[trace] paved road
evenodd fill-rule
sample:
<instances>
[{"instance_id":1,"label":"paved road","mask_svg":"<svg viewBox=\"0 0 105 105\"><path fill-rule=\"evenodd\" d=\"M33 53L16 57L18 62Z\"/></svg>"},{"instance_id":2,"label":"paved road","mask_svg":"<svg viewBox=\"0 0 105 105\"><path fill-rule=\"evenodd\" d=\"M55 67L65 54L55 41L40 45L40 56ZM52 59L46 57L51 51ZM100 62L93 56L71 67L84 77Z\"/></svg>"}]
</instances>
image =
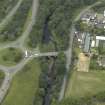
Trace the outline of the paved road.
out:
<instances>
[{"instance_id":1,"label":"paved road","mask_svg":"<svg viewBox=\"0 0 105 105\"><path fill-rule=\"evenodd\" d=\"M9 74L10 73L5 72L5 78L2 85L0 89L0 103L1 103L6 94L9 87L10 87L12 78Z\"/></svg>"},{"instance_id":2,"label":"paved road","mask_svg":"<svg viewBox=\"0 0 105 105\"><path fill-rule=\"evenodd\" d=\"M14 15L20 6L23 0L19 0L15 7L13 7L13 8L8 14L2 21L0 24L0 30L2 30L12 19Z\"/></svg>"}]
</instances>

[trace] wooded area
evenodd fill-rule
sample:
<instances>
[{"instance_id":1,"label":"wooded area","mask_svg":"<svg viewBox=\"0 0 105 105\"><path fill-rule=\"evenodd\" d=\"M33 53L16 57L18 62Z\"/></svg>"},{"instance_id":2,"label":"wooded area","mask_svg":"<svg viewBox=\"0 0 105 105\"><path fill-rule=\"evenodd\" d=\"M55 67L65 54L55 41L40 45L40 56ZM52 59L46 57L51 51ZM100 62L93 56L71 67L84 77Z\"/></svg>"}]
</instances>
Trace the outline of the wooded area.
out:
<instances>
[{"instance_id":1,"label":"wooded area","mask_svg":"<svg viewBox=\"0 0 105 105\"><path fill-rule=\"evenodd\" d=\"M97 1L95 0L63 0L40 0L40 4L39 9L37 15L37 20L35 25L30 35L30 41L28 42L31 47L35 48L37 45L38 44L40 45L41 49L46 46L48 50L52 48L52 50L62 50L67 49L69 40L69 37L70 27L72 23L75 13L78 9L91 4Z\"/></svg>"},{"instance_id":2,"label":"wooded area","mask_svg":"<svg viewBox=\"0 0 105 105\"><path fill-rule=\"evenodd\" d=\"M42 72L39 79L39 87L35 95L34 105L49 105L49 104L45 104L46 101L51 104L52 103L53 103L58 100L60 90L61 90L62 83L66 68L65 67L65 57L63 53L60 53L58 57L54 58L55 57L49 58L50 57L44 58L40 58L41 64ZM53 59L54 63L54 64L52 68L50 70L49 68L52 61Z\"/></svg>"},{"instance_id":3,"label":"wooded area","mask_svg":"<svg viewBox=\"0 0 105 105\"><path fill-rule=\"evenodd\" d=\"M13 7L17 4L18 0L0 0L0 21L6 16Z\"/></svg>"},{"instance_id":4,"label":"wooded area","mask_svg":"<svg viewBox=\"0 0 105 105\"><path fill-rule=\"evenodd\" d=\"M14 40L21 35L24 30L22 29L24 29L24 25L27 19L28 14L32 4L32 0L24 0L17 12L13 18L13 19L0 33L0 41L10 41Z\"/></svg>"}]
</instances>

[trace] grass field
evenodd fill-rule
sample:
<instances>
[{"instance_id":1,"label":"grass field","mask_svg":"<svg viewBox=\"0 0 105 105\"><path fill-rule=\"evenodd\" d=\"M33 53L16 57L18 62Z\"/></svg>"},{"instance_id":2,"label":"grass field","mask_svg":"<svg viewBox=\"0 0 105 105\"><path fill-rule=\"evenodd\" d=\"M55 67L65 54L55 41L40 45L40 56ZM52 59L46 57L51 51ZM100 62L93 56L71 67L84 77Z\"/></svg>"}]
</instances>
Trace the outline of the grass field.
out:
<instances>
[{"instance_id":1,"label":"grass field","mask_svg":"<svg viewBox=\"0 0 105 105\"><path fill-rule=\"evenodd\" d=\"M12 48L8 48L6 49L0 50L0 64L8 66L11 66L16 64L20 62L23 56L22 52L20 51L22 50Z\"/></svg>"},{"instance_id":2,"label":"grass field","mask_svg":"<svg viewBox=\"0 0 105 105\"><path fill-rule=\"evenodd\" d=\"M3 105L33 105L33 102L35 97L34 97L38 87L39 77L41 71L39 61L37 60L33 60L29 62L23 69L23 70L16 74L16 75L13 79L13 81L10 89L7 95L2 104Z\"/></svg>"},{"instance_id":3,"label":"grass field","mask_svg":"<svg viewBox=\"0 0 105 105\"><path fill-rule=\"evenodd\" d=\"M95 71L86 73L87 72L79 72L75 71L75 73L74 71L70 79L67 89L65 96L66 98L69 97L79 98L82 97L89 96L99 93L97 92L105 91L105 72L99 72Z\"/></svg>"}]
</instances>

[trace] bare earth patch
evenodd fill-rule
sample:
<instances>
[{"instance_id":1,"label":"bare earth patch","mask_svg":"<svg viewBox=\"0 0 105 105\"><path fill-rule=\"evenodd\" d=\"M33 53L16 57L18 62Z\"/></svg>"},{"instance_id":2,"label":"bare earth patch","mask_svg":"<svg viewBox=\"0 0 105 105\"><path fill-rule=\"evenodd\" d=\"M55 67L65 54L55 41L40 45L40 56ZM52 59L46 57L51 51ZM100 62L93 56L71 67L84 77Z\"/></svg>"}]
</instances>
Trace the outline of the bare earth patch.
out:
<instances>
[{"instance_id":1,"label":"bare earth patch","mask_svg":"<svg viewBox=\"0 0 105 105\"><path fill-rule=\"evenodd\" d=\"M79 58L77 66L77 71L88 72L89 71L89 67L90 57L86 56L85 55L84 53L80 53L79 56Z\"/></svg>"}]
</instances>

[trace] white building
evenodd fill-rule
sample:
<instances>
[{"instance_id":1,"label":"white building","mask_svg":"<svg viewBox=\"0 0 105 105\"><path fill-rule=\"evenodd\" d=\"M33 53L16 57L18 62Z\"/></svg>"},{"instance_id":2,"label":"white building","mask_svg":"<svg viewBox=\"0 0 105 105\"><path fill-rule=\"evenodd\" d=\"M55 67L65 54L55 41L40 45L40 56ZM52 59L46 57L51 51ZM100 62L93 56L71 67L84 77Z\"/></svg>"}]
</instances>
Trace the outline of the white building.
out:
<instances>
[{"instance_id":1,"label":"white building","mask_svg":"<svg viewBox=\"0 0 105 105\"><path fill-rule=\"evenodd\" d=\"M91 47L95 47L95 41L93 40L91 44Z\"/></svg>"},{"instance_id":2,"label":"white building","mask_svg":"<svg viewBox=\"0 0 105 105\"><path fill-rule=\"evenodd\" d=\"M28 57L28 53L26 49L25 53L25 57Z\"/></svg>"},{"instance_id":3,"label":"white building","mask_svg":"<svg viewBox=\"0 0 105 105\"><path fill-rule=\"evenodd\" d=\"M104 18L105 16L105 9L104 11Z\"/></svg>"},{"instance_id":4,"label":"white building","mask_svg":"<svg viewBox=\"0 0 105 105\"><path fill-rule=\"evenodd\" d=\"M99 45L99 41L105 41L105 36L96 36L96 47L100 46Z\"/></svg>"}]
</instances>

